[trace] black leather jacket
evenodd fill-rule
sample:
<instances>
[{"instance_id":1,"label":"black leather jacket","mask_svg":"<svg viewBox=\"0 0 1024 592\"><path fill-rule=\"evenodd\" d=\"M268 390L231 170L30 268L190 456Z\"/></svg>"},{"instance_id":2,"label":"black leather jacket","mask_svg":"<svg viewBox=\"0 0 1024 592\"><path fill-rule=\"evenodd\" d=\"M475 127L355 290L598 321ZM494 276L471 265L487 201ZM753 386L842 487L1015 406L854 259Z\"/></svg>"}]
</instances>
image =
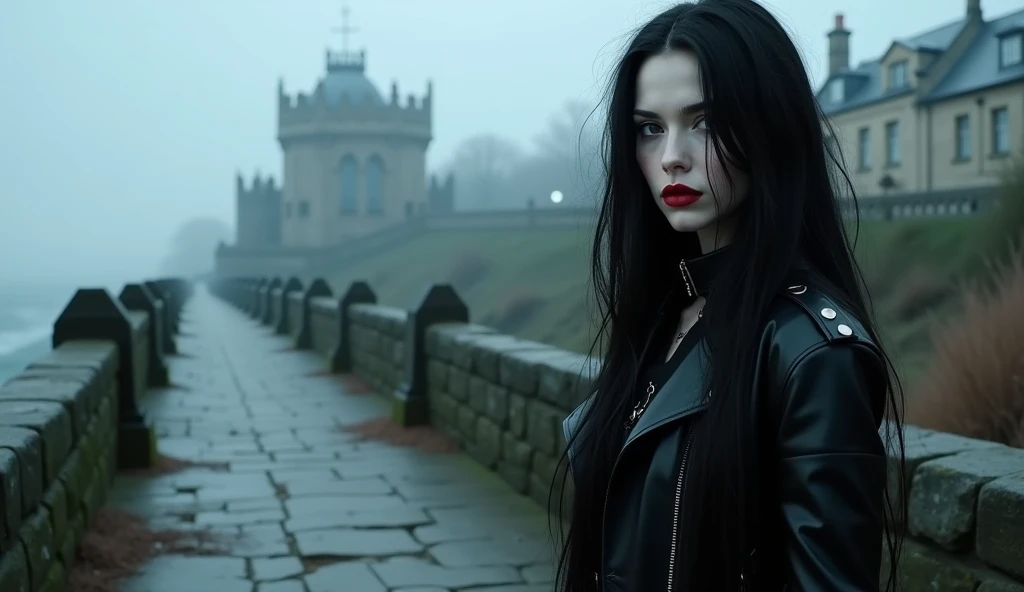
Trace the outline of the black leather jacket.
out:
<instances>
[{"instance_id":1,"label":"black leather jacket","mask_svg":"<svg viewBox=\"0 0 1024 592\"><path fill-rule=\"evenodd\" d=\"M806 275L795 275L787 290L776 299L762 333L758 374L753 388L752 425L769 426L756 432L760 449L770 451L757 469L762 510L772 517L755 536L756 573L732 590L878 591L883 537L883 495L886 477L886 453L878 432L885 404L886 367L860 322L809 282ZM706 350L692 347L631 430L612 473L603 527L601 573L593 574L600 590L622 592L674 590L669 580L678 531L688 525L678 524L680 491L685 479L686 438L688 424L708 408L709 399L699 378ZM564 420L563 428L567 441L577 428L589 398ZM578 454L569 447L570 469L577 472Z\"/></svg>"}]
</instances>

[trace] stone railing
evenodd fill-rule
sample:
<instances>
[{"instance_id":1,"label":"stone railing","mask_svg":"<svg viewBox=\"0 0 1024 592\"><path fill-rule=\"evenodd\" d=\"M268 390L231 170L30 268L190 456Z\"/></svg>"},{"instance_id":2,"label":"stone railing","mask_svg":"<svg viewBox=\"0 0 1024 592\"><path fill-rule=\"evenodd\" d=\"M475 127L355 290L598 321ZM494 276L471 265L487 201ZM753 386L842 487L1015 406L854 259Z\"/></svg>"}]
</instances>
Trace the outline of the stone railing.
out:
<instances>
[{"instance_id":1,"label":"stone railing","mask_svg":"<svg viewBox=\"0 0 1024 592\"><path fill-rule=\"evenodd\" d=\"M378 305L372 289L364 282L355 282L341 298L332 297L326 283L317 279L303 295L289 294L294 319L301 318L294 344L323 354L330 372L355 373L392 401L394 419L405 426L430 423L460 443L465 451L486 467L499 473L510 486L547 506L553 481L561 477L560 459L565 447L560 421L589 394L597 366L581 355L501 333L469 322L468 308L448 285L430 287L414 311ZM907 537L899 571L904 590L959 590L985 592L1024 592L1024 450L908 426L905 430L908 496ZM281 307L283 280L224 279L213 283L213 291L258 319Z\"/></svg>"},{"instance_id":2,"label":"stone railing","mask_svg":"<svg viewBox=\"0 0 1024 592\"><path fill-rule=\"evenodd\" d=\"M173 351L180 312L189 291L188 286L173 279L127 285L116 300L103 289L79 289L54 323L52 351L0 386L0 590L15 592L64 591L77 546L98 509L102 506L117 469L148 467L155 459L155 438L138 404L148 388L169 384L164 355Z\"/></svg>"}]
</instances>

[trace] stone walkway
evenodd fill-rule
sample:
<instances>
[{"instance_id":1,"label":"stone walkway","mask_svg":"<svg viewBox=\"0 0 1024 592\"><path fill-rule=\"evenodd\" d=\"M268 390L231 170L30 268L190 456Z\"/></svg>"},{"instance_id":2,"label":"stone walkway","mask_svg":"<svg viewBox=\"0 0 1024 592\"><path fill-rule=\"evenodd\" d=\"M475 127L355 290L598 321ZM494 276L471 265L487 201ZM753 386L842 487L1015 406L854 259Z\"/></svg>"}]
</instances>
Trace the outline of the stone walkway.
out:
<instances>
[{"instance_id":1,"label":"stone walkway","mask_svg":"<svg viewBox=\"0 0 1024 592\"><path fill-rule=\"evenodd\" d=\"M185 313L177 356L169 360L174 388L148 394L145 409L158 430L160 452L180 459L227 464L225 468L193 468L161 477L119 476L108 504L146 517L156 528L203 529L215 535L209 555L163 555L145 565L143 573L123 585L124 592L434 592L457 591L550 592L552 546L543 509L462 454L443 454L356 440L338 427L387 415L386 401L373 394L346 393L345 381L319 373L324 364L316 354L291 350L289 343L199 288Z\"/></svg>"}]
</instances>

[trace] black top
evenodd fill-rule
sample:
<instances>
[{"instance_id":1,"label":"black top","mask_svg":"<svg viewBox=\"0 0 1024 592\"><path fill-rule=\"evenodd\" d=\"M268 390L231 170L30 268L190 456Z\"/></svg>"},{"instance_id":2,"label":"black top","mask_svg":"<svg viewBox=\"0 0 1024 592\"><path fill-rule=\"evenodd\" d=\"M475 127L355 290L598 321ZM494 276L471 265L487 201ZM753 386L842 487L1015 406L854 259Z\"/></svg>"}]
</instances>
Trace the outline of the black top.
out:
<instances>
[{"instance_id":1,"label":"black top","mask_svg":"<svg viewBox=\"0 0 1024 592\"><path fill-rule=\"evenodd\" d=\"M729 252L727 248L722 248L698 258L680 261L678 272L681 283L671 292L661 308L660 317L641 360L633 405L643 406L650 390L652 399L656 396L661 387L673 374L682 360L703 335L704 321L700 317L687 333L671 357L666 361L665 357L677 330L677 320L683 309L693 303L699 297L707 297L712 287L723 260ZM633 410L631 406L627 412L627 419Z\"/></svg>"}]
</instances>

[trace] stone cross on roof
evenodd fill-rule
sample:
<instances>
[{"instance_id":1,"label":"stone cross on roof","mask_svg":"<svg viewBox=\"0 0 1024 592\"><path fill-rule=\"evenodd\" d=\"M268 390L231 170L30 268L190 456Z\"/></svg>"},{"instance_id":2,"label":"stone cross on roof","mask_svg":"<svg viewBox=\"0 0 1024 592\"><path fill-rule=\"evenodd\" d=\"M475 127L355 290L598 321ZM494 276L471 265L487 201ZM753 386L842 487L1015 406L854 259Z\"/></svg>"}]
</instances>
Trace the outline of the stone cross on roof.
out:
<instances>
[{"instance_id":1,"label":"stone cross on roof","mask_svg":"<svg viewBox=\"0 0 1024 592\"><path fill-rule=\"evenodd\" d=\"M357 31L359 29L349 26L349 18L350 10L346 4L342 9L342 26L333 28L333 30L340 33L342 37L342 52L347 54L348 50L348 46L349 34Z\"/></svg>"}]
</instances>

